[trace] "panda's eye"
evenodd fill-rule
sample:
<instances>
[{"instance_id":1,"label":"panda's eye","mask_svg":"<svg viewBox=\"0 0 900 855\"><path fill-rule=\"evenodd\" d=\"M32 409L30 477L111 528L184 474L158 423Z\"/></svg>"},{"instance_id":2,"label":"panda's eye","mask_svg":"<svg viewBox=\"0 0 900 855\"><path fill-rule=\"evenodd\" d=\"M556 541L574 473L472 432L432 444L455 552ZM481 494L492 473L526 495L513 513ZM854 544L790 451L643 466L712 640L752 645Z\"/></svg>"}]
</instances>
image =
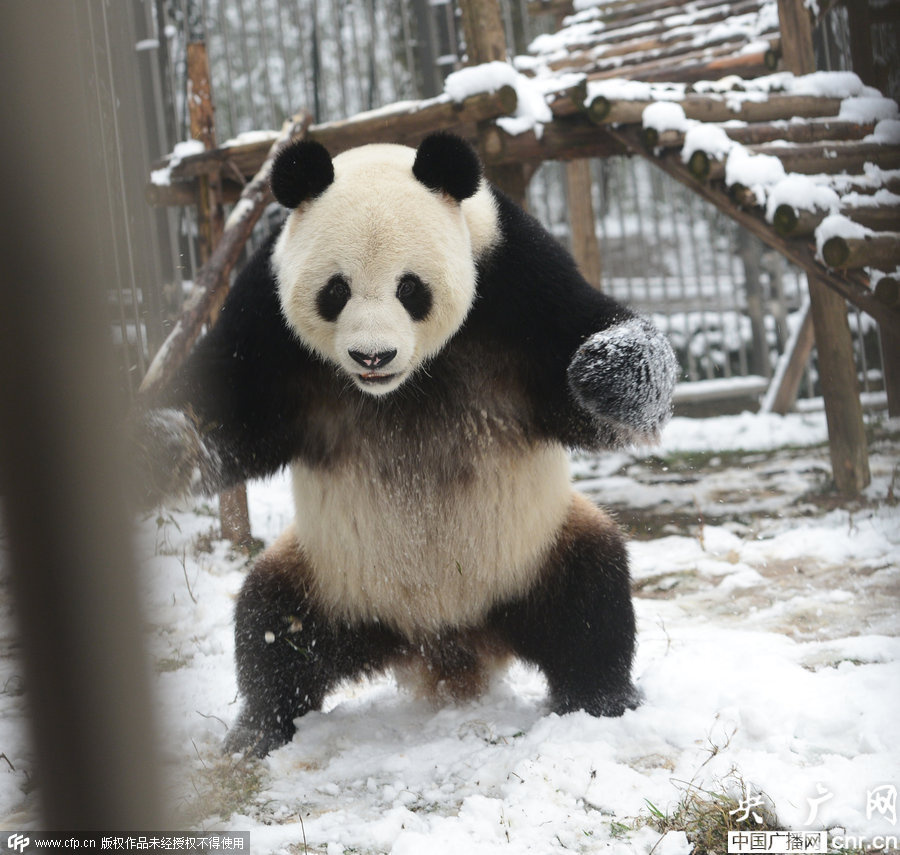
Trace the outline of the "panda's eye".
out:
<instances>
[{"instance_id":1,"label":"panda's eye","mask_svg":"<svg viewBox=\"0 0 900 855\"><path fill-rule=\"evenodd\" d=\"M432 306L432 295L430 287L416 275L408 272L399 279L396 294L398 299L414 321L423 321L428 317Z\"/></svg>"},{"instance_id":2,"label":"panda's eye","mask_svg":"<svg viewBox=\"0 0 900 855\"><path fill-rule=\"evenodd\" d=\"M325 321L332 322L337 319L350 297L351 293L350 286L346 278L338 274L331 277L326 284L318 293L316 297L316 305L318 313Z\"/></svg>"}]
</instances>

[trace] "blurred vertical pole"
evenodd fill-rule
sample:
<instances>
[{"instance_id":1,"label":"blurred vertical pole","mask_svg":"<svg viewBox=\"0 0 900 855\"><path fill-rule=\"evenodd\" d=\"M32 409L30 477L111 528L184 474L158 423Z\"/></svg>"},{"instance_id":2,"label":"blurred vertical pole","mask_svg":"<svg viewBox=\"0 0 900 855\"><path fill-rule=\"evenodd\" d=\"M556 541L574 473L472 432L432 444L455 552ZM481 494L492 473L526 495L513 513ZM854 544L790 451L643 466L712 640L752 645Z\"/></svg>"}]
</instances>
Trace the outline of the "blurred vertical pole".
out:
<instances>
[{"instance_id":1,"label":"blurred vertical pole","mask_svg":"<svg viewBox=\"0 0 900 855\"><path fill-rule=\"evenodd\" d=\"M165 827L153 744L155 734L139 613L123 448L112 401L112 356L106 323L105 288L119 284L104 280L104 260L114 236L110 200L121 175L110 173L97 145L104 82L109 83L109 67L97 63L89 36L114 13L103 0L4 0L0 5L0 75L4 88L4 132L0 140L2 177L0 243L4 280L0 289L0 494L8 538L16 617L21 638L44 829L53 830L159 829ZM128 30L114 33L133 52Z\"/></svg>"}]
</instances>

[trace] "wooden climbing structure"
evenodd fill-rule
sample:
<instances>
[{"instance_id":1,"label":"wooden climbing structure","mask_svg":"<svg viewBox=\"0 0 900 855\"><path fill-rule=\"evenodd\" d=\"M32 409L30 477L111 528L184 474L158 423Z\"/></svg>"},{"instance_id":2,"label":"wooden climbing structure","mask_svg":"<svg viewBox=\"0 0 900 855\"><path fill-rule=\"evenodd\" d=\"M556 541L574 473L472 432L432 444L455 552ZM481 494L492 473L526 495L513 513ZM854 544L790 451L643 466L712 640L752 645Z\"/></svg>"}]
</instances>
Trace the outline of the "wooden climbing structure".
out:
<instances>
[{"instance_id":1,"label":"wooden climbing structure","mask_svg":"<svg viewBox=\"0 0 900 855\"><path fill-rule=\"evenodd\" d=\"M555 15L557 31L534 41L528 56L508 58L496 0L461 2L470 69L468 79L430 100L400 103L335 122L302 125L305 137L323 142L333 154L370 141L415 144L428 133L441 129L457 132L477 144L491 179L520 201L531 176L542 161L567 161L570 206L582 213L572 217L572 249L586 271L599 263L585 159L625 154L643 157L695 192L805 271L809 285L809 309L774 379L766 405L781 412L793 405L799 373L815 341L828 423L835 484L840 493L857 494L869 481L865 436L845 300L869 314L880 326L886 392L892 415L900 413L900 123L897 106L851 72L816 72L812 39L816 22L804 0L602 0L576 14L566 0L533 0L530 11ZM280 133L275 131L168 161L147 190L155 205L197 204L213 184L223 202L235 201L261 169Z\"/></svg>"}]
</instances>

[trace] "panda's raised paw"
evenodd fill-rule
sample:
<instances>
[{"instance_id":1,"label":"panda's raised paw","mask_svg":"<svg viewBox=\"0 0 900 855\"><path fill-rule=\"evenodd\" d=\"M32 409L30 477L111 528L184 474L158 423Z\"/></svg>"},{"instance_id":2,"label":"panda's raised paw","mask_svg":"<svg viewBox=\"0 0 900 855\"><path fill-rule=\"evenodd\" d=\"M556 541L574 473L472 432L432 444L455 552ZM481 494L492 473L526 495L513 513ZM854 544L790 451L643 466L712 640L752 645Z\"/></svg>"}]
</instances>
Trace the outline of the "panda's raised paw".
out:
<instances>
[{"instance_id":1,"label":"panda's raised paw","mask_svg":"<svg viewBox=\"0 0 900 855\"><path fill-rule=\"evenodd\" d=\"M154 409L141 413L133 419L130 430L132 474L140 506L149 507L166 499L184 495L202 488L200 481L203 473L216 468L213 456L206 447L192 419L185 413L175 409Z\"/></svg>"},{"instance_id":2,"label":"panda's raised paw","mask_svg":"<svg viewBox=\"0 0 900 855\"><path fill-rule=\"evenodd\" d=\"M671 399L678 373L678 362L666 337L647 318L633 317L590 336L577 350L568 368L569 385L578 403L603 424L607 437L612 430L611 444L654 440L671 415Z\"/></svg>"}]
</instances>

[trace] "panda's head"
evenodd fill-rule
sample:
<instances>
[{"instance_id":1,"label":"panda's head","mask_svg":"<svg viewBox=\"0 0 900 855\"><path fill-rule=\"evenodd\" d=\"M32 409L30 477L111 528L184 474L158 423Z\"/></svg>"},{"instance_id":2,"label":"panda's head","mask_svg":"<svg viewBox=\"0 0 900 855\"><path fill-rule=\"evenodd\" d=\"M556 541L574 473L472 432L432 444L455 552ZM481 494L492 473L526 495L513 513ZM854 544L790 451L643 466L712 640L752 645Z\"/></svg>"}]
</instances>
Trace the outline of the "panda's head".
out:
<instances>
[{"instance_id":1,"label":"panda's head","mask_svg":"<svg viewBox=\"0 0 900 855\"><path fill-rule=\"evenodd\" d=\"M475 296L477 258L496 241L499 229L493 197L481 178L481 166L474 152L464 141L447 134L435 134L425 139L417 150L398 145L375 144L349 150L332 159L319 143L303 141L282 150L272 167L271 184L276 199L291 211L271 256L283 312L290 327L308 347L338 367L361 389L376 396L392 392L447 343L464 321Z\"/></svg>"}]
</instances>

